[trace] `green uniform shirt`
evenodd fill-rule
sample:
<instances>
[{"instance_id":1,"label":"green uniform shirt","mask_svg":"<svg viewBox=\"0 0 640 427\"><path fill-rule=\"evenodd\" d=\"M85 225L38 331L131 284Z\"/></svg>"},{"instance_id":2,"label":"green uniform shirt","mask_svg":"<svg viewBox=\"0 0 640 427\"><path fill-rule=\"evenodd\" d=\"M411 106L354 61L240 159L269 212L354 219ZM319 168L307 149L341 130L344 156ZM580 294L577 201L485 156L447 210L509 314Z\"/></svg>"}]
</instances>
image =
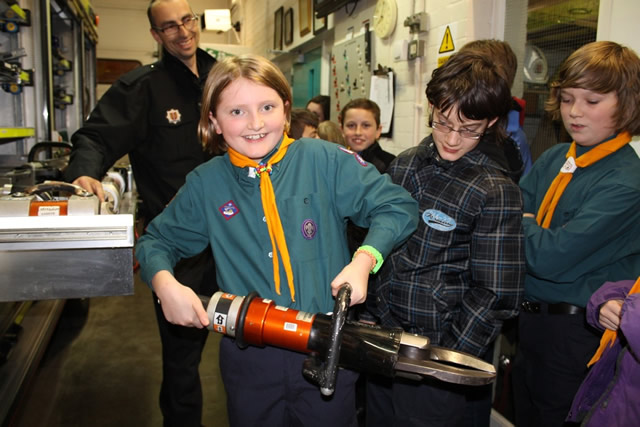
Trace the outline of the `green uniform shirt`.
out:
<instances>
[{"instance_id":1,"label":"green uniform shirt","mask_svg":"<svg viewBox=\"0 0 640 427\"><path fill-rule=\"evenodd\" d=\"M263 210L258 178L254 176L252 168L239 168L232 165L227 155L215 158L194 170L188 177L185 185L161 215L154 220L136 246L136 255L142 267L142 277L148 284L159 270L171 270L177 259L200 253L210 242L216 262L219 287L224 291L238 295L245 295L254 290L262 297L274 300L277 304L313 313L331 311L333 307L330 284L333 279L351 259L346 240L346 219L350 218L357 225L371 228L363 244L374 246L384 257L415 230L417 225L417 204L406 190L392 183L388 175L381 175L373 166L367 164L356 154L338 145L317 140L301 139L290 146L285 157L273 167L271 178L290 256L293 271L296 302L292 303L282 262L280 267L281 296L275 292L273 280L272 247Z\"/></svg>"},{"instance_id":2,"label":"green uniform shirt","mask_svg":"<svg viewBox=\"0 0 640 427\"><path fill-rule=\"evenodd\" d=\"M527 275L525 281L525 300L551 303L564 302L584 307L592 293L607 281L616 281L640 276L640 159L631 146L627 145L616 152L585 168L578 168L559 201L548 229L542 229L533 218L523 218L526 245ZM545 152L534 164L532 170L520 182L524 200L524 211L536 214L549 186L566 160L569 144L558 144ZM593 148L577 146L577 157Z\"/></svg>"}]
</instances>

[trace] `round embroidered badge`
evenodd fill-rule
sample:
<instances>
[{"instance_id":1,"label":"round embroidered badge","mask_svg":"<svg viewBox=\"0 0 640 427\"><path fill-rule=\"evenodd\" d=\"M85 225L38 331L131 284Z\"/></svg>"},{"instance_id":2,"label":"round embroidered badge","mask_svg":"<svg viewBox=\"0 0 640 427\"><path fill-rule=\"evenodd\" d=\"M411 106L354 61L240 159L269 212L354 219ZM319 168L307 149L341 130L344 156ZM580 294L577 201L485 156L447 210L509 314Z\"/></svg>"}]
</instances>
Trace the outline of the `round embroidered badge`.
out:
<instances>
[{"instance_id":1,"label":"round embroidered badge","mask_svg":"<svg viewBox=\"0 0 640 427\"><path fill-rule=\"evenodd\" d=\"M311 219L307 219L303 221L301 229L302 234L305 239L310 240L314 238L317 232L317 227L316 223L312 220Z\"/></svg>"}]
</instances>

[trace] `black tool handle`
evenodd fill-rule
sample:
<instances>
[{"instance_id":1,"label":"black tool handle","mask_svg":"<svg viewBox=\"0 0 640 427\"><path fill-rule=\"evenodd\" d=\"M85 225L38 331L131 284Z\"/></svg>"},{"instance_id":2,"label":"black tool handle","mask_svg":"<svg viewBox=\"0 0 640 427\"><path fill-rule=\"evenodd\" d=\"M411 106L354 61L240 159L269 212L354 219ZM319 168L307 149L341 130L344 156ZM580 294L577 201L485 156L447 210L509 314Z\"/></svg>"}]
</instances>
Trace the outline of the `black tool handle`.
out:
<instances>
[{"instance_id":1,"label":"black tool handle","mask_svg":"<svg viewBox=\"0 0 640 427\"><path fill-rule=\"evenodd\" d=\"M332 318L330 344L327 353L323 371L320 376L320 389L322 394L326 396L332 395L335 389L335 386L342 339L343 326L345 322L350 302L352 288L347 282L341 286L336 296Z\"/></svg>"}]
</instances>

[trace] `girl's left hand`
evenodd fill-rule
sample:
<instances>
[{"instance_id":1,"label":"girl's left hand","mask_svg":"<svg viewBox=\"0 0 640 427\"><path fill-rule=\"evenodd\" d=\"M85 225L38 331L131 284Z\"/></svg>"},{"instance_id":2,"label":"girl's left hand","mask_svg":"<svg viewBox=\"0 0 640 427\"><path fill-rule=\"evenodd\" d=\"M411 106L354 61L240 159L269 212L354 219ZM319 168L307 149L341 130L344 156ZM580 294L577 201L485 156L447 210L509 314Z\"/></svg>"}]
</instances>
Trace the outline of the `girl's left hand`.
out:
<instances>
[{"instance_id":1,"label":"girl's left hand","mask_svg":"<svg viewBox=\"0 0 640 427\"><path fill-rule=\"evenodd\" d=\"M355 257L334 279L331 283L332 291L332 295L336 296L339 289L344 283L348 283L352 289L350 306L362 303L366 300L368 285L369 273L372 268L371 258L365 254L359 252Z\"/></svg>"}]
</instances>

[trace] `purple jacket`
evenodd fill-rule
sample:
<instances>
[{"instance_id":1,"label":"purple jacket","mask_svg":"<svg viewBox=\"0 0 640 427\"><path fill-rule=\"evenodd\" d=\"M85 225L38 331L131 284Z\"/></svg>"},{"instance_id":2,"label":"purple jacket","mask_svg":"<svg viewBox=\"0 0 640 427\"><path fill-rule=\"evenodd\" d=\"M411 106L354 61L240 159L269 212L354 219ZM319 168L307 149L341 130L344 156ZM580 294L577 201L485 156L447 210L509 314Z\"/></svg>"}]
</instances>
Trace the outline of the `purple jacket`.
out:
<instances>
[{"instance_id":1,"label":"purple jacket","mask_svg":"<svg viewBox=\"0 0 640 427\"><path fill-rule=\"evenodd\" d=\"M623 299L620 328L624 336L623 340L617 339L612 347L606 349L598 362L593 365L575 396L567 421L582 422L582 426L640 426L640 293L626 296L635 281L607 282L591 296L587 308L587 321L596 328L603 329L598 320L600 306L605 302L612 299Z\"/></svg>"}]
</instances>

